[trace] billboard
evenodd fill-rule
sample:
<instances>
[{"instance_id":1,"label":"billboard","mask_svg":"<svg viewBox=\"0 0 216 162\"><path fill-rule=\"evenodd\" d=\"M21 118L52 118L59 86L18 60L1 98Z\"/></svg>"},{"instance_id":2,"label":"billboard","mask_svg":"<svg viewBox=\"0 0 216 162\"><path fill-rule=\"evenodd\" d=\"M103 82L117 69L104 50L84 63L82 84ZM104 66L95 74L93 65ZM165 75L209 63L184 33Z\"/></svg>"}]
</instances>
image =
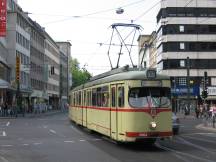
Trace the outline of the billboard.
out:
<instances>
[{"instance_id":1,"label":"billboard","mask_svg":"<svg viewBox=\"0 0 216 162\"><path fill-rule=\"evenodd\" d=\"M7 0L0 0L0 37L5 37L6 35L6 25L7 21L6 23L7 19L6 20L7 12Z\"/></svg>"}]
</instances>

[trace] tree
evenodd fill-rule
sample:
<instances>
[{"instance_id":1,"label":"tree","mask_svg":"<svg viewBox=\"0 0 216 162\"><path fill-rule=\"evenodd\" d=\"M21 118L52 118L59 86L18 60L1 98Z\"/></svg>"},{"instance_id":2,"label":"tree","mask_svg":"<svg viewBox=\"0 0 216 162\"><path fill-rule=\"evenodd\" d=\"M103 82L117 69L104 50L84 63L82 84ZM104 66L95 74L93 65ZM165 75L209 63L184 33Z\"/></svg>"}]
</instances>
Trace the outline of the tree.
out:
<instances>
[{"instance_id":1,"label":"tree","mask_svg":"<svg viewBox=\"0 0 216 162\"><path fill-rule=\"evenodd\" d=\"M92 77L90 73L85 69L84 68L82 69L80 68L80 64L76 58L74 60L73 57L70 61L70 67L72 74L72 88L73 88L80 85L85 83Z\"/></svg>"}]
</instances>

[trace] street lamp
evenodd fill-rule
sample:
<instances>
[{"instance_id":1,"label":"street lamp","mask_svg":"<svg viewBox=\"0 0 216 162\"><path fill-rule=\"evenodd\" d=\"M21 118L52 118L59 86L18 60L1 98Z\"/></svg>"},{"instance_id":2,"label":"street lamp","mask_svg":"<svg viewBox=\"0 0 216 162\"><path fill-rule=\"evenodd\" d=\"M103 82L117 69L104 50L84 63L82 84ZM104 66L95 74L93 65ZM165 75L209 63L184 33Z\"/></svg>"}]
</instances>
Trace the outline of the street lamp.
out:
<instances>
[{"instance_id":1,"label":"street lamp","mask_svg":"<svg viewBox=\"0 0 216 162\"><path fill-rule=\"evenodd\" d=\"M116 9L116 13L119 14L123 14L124 13L124 9L120 7L121 8Z\"/></svg>"}]
</instances>

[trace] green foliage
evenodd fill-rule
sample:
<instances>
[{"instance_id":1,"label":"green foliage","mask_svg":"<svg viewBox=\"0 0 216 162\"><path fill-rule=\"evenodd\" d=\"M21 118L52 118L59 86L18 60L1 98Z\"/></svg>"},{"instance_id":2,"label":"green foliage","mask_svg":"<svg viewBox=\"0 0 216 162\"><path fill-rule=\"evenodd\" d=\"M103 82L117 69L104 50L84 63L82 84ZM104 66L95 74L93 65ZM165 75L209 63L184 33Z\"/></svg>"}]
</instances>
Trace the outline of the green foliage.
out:
<instances>
[{"instance_id":1,"label":"green foliage","mask_svg":"<svg viewBox=\"0 0 216 162\"><path fill-rule=\"evenodd\" d=\"M73 57L70 61L70 67L72 74L72 83L73 81L72 88L73 88L80 85L85 83L92 77L90 73L85 69L82 69L78 66L80 66L80 64L77 59L73 59Z\"/></svg>"}]
</instances>

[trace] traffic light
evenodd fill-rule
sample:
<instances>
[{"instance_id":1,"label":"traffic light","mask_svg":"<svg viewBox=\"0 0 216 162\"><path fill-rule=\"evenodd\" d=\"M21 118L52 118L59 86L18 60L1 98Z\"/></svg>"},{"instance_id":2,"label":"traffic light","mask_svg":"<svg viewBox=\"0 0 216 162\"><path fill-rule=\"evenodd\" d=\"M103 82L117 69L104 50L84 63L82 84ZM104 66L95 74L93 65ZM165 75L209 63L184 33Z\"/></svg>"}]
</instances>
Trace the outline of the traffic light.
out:
<instances>
[{"instance_id":1,"label":"traffic light","mask_svg":"<svg viewBox=\"0 0 216 162\"><path fill-rule=\"evenodd\" d=\"M18 56L16 56L16 81L19 81L20 79L20 57Z\"/></svg>"},{"instance_id":2,"label":"traffic light","mask_svg":"<svg viewBox=\"0 0 216 162\"><path fill-rule=\"evenodd\" d=\"M206 88L209 83L208 82L208 76L206 70L204 73L204 83Z\"/></svg>"},{"instance_id":3,"label":"traffic light","mask_svg":"<svg viewBox=\"0 0 216 162\"><path fill-rule=\"evenodd\" d=\"M202 95L201 93L203 99L206 99L208 97L208 93L207 89L206 89L202 91Z\"/></svg>"}]
</instances>

